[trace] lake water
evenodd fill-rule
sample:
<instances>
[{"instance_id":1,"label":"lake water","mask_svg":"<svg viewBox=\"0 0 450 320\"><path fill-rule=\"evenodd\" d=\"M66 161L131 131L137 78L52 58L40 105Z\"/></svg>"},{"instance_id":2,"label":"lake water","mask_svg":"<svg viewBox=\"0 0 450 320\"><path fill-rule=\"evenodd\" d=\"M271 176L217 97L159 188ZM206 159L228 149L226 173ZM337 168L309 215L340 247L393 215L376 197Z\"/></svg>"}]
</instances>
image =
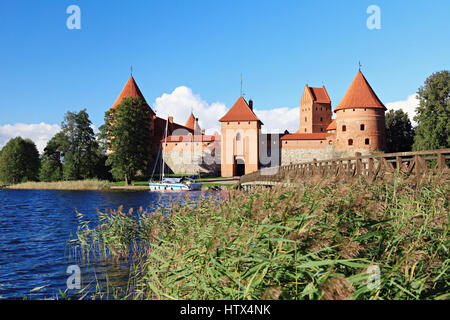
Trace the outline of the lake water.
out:
<instances>
[{"instance_id":1,"label":"lake water","mask_svg":"<svg viewBox=\"0 0 450 320\"><path fill-rule=\"evenodd\" d=\"M97 219L96 209L116 208L122 205L126 208L147 208L151 205L157 203L159 198L163 205L170 204L171 198L176 199L178 193L125 192L111 191L64 191L42 190L0 190L0 299L21 298L25 296L32 299L55 298L60 290L64 292L67 287L66 282L69 275L66 271L69 265L67 241L76 237L78 222L74 207L88 218ZM189 192L190 199L198 199L200 192ZM38 291L30 292L34 288L46 286Z\"/></svg>"}]
</instances>

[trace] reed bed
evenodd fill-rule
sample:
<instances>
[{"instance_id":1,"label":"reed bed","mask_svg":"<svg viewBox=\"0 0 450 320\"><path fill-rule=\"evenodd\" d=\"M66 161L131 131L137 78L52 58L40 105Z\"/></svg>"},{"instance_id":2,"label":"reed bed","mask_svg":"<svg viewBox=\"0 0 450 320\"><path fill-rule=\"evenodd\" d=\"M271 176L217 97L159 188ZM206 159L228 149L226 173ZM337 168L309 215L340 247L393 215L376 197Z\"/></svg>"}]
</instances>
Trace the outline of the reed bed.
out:
<instances>
[{"instance_id":1,"label":"reed bed","mask_svg":"<svg viewBox=\"0 0 450 320\"><path fill-rule=\"evenodd\" d=\"M219 202L211 198L201 198L194 204L186 199L182 205L176 200L171 208L125 212L121 209L101 212L96 226L80 217L80 227L74 243L85 256L95 256L111 263L130 261L130 279L124 291L116 293L115 298L130 299L450 299L449 244L448 232L450 187L448 181L430 178L417 186L398 178L369 185L362 183L347 185L329 183L303 184L296 187L263 189L250 192L232 191L226 200ZM98 298L104 297L104 292L98 290L82 297Z\"/></svg>"},{"instance_id":2,"label":"reed bed","mask_svg":"<svg viewBox=\"0 0 450 320\"><path fill-rule=\"evenodd\" d=\"M91 179L91 180L68 181L46 182L27 182L13 185L6 187L9 189L30 189L53 190L105 190L110 188L110 182L107 181Z\"/></svg>"}]
</instances>

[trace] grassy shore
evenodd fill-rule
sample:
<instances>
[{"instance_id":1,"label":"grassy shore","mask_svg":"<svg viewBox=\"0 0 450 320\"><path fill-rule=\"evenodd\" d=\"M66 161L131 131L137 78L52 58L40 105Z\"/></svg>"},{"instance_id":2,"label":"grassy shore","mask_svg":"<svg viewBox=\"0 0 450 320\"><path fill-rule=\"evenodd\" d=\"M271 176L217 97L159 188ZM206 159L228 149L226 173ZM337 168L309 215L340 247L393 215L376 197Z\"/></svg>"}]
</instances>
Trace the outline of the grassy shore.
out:
<instances>
[{"instance_id":1,"label":"grassy shore","mask_svg":"<svg viewBox=\"0 0 450 320\"><path fill-rule=\"evenodd\" d=\"M6 186L3 188L22 190L29 189L54 190L115 190L140 191L148 189L148 181L134 181L131 185L125 186L125 181L113 182L98 180L81 180L77 181L69 181L47 182L28 182ZM219 178L208 178L206 179L197 180L202 184L203 189L206 189L214 187L220 187L224 189L228 189L233 187L235 183L221 183ZM208 181L217 179L218 182L208 182Z\"/></svg>"},{"instance_id":2,"label":"grassy shore","mask_svg":"<svg viewBox=\"0 0 450 320\"><path fill-rule=\"evenodd\" d=\"M342 185L325 182L295 187L266 189L247 193L239 191L230 192L226 200L219 202L211 198L201 199L194 204L188 201L181 206L178 201L169 209L159 209L154 212L140 210L125 212L120 209L108 212L99 212L99 222L96 228L80 214L80 226L76 246L83 257L100 258L115 263L133 260L127 289L114 291L117 298L136 299L450 299L449 242L448 232L450 187L448 181L439 181L434 178L417 187L399 179L378 182L370 186L364 184ZM84 293L84 298L104 298L104 291Z\"/></svg>"},{"instance_id":3,"label":"grassy shore","mask_svg":"<svg viewBox=\"0 0 450 320\"><path fill-rule=\"evenodd\" d=\"M110 182L106 181L98 180L81 180L79 181L69 181L47 182L29 182L7 186L8 189L31 189L54 190L106 190L110 188Z\"/></svg>"}]
</instances>

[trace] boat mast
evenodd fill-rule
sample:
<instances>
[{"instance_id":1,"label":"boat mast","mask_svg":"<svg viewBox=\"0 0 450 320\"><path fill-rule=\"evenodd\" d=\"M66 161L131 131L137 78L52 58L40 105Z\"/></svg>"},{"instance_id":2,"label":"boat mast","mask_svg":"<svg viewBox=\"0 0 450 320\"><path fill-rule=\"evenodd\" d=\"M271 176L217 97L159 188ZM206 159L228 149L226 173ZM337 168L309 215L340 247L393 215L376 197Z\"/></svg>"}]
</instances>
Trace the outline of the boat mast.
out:
<instances>
[{"instance_id":1,"label":"boat mast","mask_svg":"<svg viewBox=\"0 0 450 320\"><path fill-rule=\"evenodd\" d=\"M166 120L165 137L163 149L162 160L162 173L161 182L163 181L164 177L164 166L165 164L164 160L165 148L167 140L168 124L168 119Z\"/></svg>"}]
</instances>

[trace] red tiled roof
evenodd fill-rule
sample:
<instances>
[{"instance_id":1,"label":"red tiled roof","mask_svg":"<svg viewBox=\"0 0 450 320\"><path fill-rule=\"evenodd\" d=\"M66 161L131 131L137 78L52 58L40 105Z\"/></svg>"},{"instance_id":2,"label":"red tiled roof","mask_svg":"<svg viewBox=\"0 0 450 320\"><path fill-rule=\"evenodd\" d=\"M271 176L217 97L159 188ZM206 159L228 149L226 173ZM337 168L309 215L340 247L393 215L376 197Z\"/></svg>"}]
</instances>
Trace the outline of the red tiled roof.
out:
<instances>
[{"instance_id":1,"label":"red tiled roof","mask_svg":"<svg viewBox=\"0 0 450 320\"><path fill-rule=\"evenodd\" d=\"M220 119L219 120L220 122L233 121L257 121L261 122L259 119L248 105L244 98L241 96L225 115Z\"/></svg>"},{"instance_id":2,"label":"red tiled roof","mask_svg":"<svg viewBox=\"0 0 450 320\"><path fill-rule=\"evenodd\" d=\"M193 114L194 113L191 113L187 121L184 126L195 131L201 131L201 129L199 125L197 120Z\"/></svg>"},{"instance_id":3,"label":"red tiled roof","mask_svg":"<svg viewBox=\"0 0 450 320\"><path fill-rule=\"evenodd\" d=\"M296 133L294 134L287 134L282 136L281 139L282 140L325 140L328 135L331 135L328 133Z\"/></svg>"},{"instance_id":4,"label":"red tiled roof","mask_svg":"<svg viewBox=\"0 0 450 320\"><path fill-rule=\"evenodd\" d=\"M134 98L139 97L143 100L150 110L153 115L155 114L153 110L149 107L144 97L132 76L131 75L121 92L119 96L115 102L112 107L113 108L120 104L121 104L123 99L128 97L132 97Z\"/></svg>"},{"instance_id":5,"label":"red tiled roof","mask_svg":"<svg viewBox=\"0 0 450 320\"><path fill-rule=\"evenodd\" d=\"M335 130L337 129L336 124L336 119L333 119L332 121L326 129L327 131L330 130Z\"/></svg>"},{"instance_id":6,"label":"red tiled roof","mask_svg":"<svg viewBox=\"0 0 450 320\"><path fill-rule=\"evenodd\" d=\"M331 103L331 101L326 90L325 86L324 86L321 88L317 88L309 87L307 84L307 87L312 97L314 102L321 103Z\"/></svg>"},{"instance_id":7,"label":"red tiled roof","mask_svg":"<svg viewBox=\"0 0 450 320\"><path fill-rule=\"evenodd\" d=\"M360 108L371 108L382 109L387 110L383 103L379 99L360 70L351 84L342 100L334 111L345 109Z\"/></svg>"},{"instance_id":8,"label":"red tiled roof","mask_svg":"<svg viewBox=\"0 0 450 320\"><path fill-rule=\"evenodd\" d=\"M207 142L220 141L220 136L208 135L187 135L183 136L171 136L167 137L167 142ZM162 139L161 142L165 141L166 140Z\"/></svg>"},{"instance_id":9,"label":"red tiled roof","mask_svg":"<svg viewBox=\"0 0 450 320\"><path fill-rule=\"evenodd\" d=\"M153 142L158 143L164 138L165 129L166 125L167 119L163 119L159 117L155 116L154 119L154 131ZM175 122L171 123L169 121L168 126L168 136L170 136L175 130L184 129L186 133L186 134L193 133L193 130L191 129L176 123Z\"/></svg>"}]
</instances>

